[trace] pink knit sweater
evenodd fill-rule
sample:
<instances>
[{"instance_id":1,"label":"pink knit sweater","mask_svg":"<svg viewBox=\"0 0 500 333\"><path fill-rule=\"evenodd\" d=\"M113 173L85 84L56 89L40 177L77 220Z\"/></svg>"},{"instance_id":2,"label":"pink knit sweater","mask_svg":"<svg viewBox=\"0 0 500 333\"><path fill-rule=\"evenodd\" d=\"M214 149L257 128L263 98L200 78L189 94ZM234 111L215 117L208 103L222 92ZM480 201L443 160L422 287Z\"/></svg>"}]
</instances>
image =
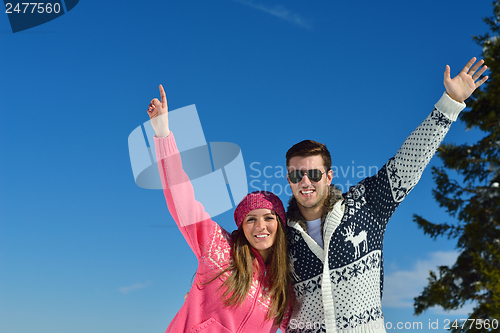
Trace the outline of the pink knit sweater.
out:
<instances>
[{"instance_id":1,"label":"pink knit sweater","mask_svg":"<svg viewBox=\"0 0 500 333\"><path fill-rule=\"evenodd\" d=\"M270 303L270 298L267 294L268 286L268 281L265 275L265 265L259 253L254 250L256 261L251 288L246 299L240 306L230 308L223 305L221 298L224 289L218 290L222 283L227 277L229 273L208 284L204 284L229 265L231 258L231 238L230 234L213 221L205 211L202 205L195 199L193 189L188 177L182 168L181 158L172 133L166 138L155 138L156 153L160 175L168 208L179 228L198 260L198 267L193 285L183 305L168 327L166 333L172 332L209 333L246 332L250 333L261 332L276 332L278 327L273 325L272 321L265 320ZM281 329L284 333L288 320L283 320Z\"/></svg>"}]
</instances>

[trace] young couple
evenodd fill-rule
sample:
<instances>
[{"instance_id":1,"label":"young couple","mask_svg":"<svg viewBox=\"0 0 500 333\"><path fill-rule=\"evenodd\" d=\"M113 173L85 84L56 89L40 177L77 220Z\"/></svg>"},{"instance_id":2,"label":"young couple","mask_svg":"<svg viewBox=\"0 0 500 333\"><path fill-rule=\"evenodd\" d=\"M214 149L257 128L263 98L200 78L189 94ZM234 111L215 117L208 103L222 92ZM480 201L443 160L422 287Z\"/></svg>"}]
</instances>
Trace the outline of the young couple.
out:
<instances>
[{"instance_id":1,"label":"young couple","mask_svg":"<svg viewBox=\"0 0 500 333\"><path fill-rule=\"evenodd\" d=\"M385 332L381 303L383 280L382 250L384 232L389 219L401 202L417 183L423 171L454 121L465 106L464 102L488 77L480 78L487 67L473 57L455 78L451 79L449 65L445 69L444 82L446 90L432 112L408 138L394 156L373 176L363 180L344 194L331 184L333 176L330 154L324 145L307 139L291 147L286 154L287 178L293 193L286 215L282 202L275 194L262 191L249 193L239 204L233 213L237 229L230 234L214 222L195 198L189 178L184 172L173 133L169 132L166 94L160 84L161 101L155 98L151 101L148 111L155 133L155 142L158 165L168 209L198 260L198 267L193 285L182 307L168 327L166 332L198 332L202 333L245 332L276 332L279 327L284 332Z\"/></svg>"}]
</instances>

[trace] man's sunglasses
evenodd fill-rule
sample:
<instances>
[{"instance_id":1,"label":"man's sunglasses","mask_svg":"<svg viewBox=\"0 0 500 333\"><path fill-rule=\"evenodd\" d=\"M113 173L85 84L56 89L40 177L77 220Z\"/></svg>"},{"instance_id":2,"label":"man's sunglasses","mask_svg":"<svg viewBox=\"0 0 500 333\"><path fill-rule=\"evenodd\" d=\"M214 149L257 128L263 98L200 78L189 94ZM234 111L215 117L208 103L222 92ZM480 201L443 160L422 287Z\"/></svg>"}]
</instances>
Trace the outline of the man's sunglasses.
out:
<instances>
[{"instance_id":1,"label":"man's sunglasses","mask_svg":"<svg viewBox=\"0 0 500 333\"><path fill-rule=\"evenodd\" d=\"M322 175L327 171L321 173L321 171L317 169L314 169L305 171L299 170L288 173L289 181L295 184L301 181L305 174L307 173L307 175L308 179L314 182L318 182L322 179Z\"/></svg>"}]
</instances>

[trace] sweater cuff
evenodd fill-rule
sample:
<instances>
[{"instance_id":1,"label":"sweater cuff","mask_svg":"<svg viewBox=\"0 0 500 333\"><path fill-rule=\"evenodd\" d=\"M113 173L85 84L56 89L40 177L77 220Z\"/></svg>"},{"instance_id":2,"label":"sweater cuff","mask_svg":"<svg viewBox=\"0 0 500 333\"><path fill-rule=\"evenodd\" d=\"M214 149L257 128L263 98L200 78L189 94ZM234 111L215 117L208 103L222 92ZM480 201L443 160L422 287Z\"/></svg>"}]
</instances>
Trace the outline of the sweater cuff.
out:
<instances>
[{"instance_id":1,"label":"sweater cuff","mask_svg":"<svg viewBox=\"0 0 500 333\"><path fill-rule=\"evenodd\" d=\"M154 141L156 154L159 160L167 156L173 155L178 153L178 148L177 148L174 136L172 132L170 132L170 133L166 138L154 136Z\"/></svg>"},{"instance_id":2,"label":"sweater cuff","mask_svg":"<svg viewBox=\"0 0 500 333\"><path fill-rule=\"evenodd\" d=\"M437 109L449 118L450 120L455 121L457 120L458 116L462 110L467 106L464 102L460 103L454 100L448 95L446 91L445 91L440 99L435 105L436 109Z\"/></svg>"}]
</instances>

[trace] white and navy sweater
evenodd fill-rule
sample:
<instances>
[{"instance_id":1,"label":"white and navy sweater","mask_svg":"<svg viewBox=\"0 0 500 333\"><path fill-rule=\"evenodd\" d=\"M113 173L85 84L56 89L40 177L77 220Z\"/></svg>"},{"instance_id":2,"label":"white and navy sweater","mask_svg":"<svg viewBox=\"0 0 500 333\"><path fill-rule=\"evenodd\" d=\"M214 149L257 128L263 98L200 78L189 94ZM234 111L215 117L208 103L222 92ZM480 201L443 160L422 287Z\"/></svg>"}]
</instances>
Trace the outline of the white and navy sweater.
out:
<instances>
[{"instance_id":1,"label":"white and navy sweater","mask_svg":"<svg viewBox=\"0 0 500 333\"><path fill-rule=\"evenodd\" d=\"M325 203L325 213L322 219L324 250L307 234L307 225L297 206L296 200L292 197L289 201L287 231L290 257L293 265L293 287L297 301L286 333L311 332L385 332L385 327L381 304L383 285L383 238L387 223L397 207L416 184L426 166L465 104L454 101L445 93L435 106L434 110L406 140L395 156L388 161L375 175L365 179L342 195L336 187L331 187L329 196Z\"/></svg>"}]
</instances>

